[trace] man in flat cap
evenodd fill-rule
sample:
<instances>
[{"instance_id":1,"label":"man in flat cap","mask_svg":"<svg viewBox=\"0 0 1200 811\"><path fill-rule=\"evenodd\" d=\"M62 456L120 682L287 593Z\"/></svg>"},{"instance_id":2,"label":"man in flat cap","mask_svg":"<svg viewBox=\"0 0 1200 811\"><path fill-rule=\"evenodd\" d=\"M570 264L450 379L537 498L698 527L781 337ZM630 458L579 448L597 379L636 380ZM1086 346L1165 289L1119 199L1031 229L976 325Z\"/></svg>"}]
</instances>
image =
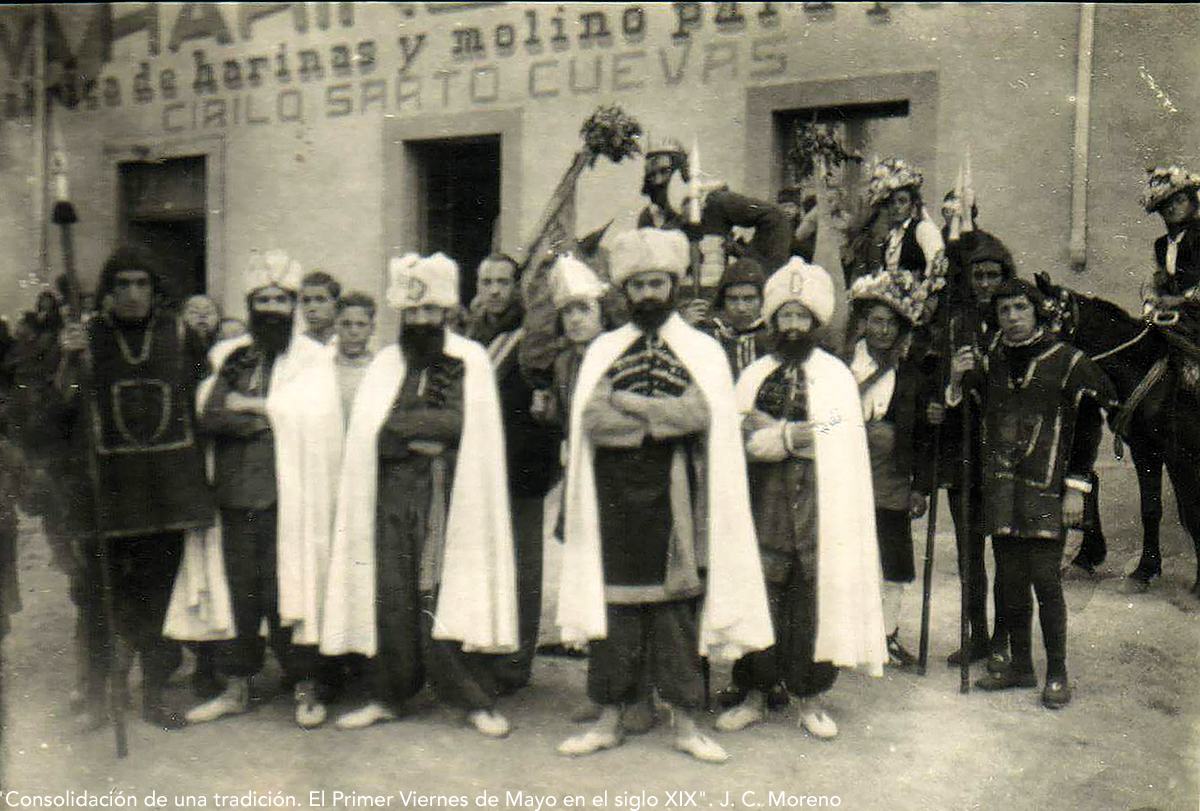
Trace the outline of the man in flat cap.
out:
<instances>
[{"instance_id":1,"label":"man in flat cap","mask_svg":"<svg viewBox=\"0 0 1200 811\"><path fill-rule=\"evenodd\" d=\"M747 493L744 460L728 362L719 344L684 322L674 309L679 281L690 260L686 238L678 232L644 228L616 238L611 253L613 281L628 299L631 322L592 341L580 368L570 416L564 555L557 618L565 641L589 642L588 696L602 706L600 717L586 732L566 740L558 749L564 755L587 755L622 743L624 707L642 700L650 684L675 708L676 747L702 761L724 762L726 751L699 729L692 714L705 704L702 656L733 657L769 646L773 640Z\"/></svg>"}]
</instances>

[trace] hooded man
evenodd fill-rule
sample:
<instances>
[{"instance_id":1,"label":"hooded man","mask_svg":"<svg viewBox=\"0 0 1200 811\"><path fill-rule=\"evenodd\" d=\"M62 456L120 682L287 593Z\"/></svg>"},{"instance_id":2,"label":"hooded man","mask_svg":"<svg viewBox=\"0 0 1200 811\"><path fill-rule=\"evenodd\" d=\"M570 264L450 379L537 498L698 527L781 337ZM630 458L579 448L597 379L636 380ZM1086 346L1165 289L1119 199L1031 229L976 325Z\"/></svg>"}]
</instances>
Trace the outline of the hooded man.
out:
<instances>
[{"instance_id":1,"label":"hooded man","mask_svg":"<svg viewBox=\"0 0 1200 811\"><path fill-rule=\"evenodd\" d=\"M589 731L566 740L558 749L563 755L586 755L621 744L623 707L643 699L650 683L676 711L676 747L702 761L724 762L726 751L699 730L691 715L705 703L702 657L734 658L772 643L761 572L758 565L731 379L723 352L715 341L687 325L674 311L679 281L690 261L687 240L680 232L644 229L618 236L611 250L613 281L628 299L631 322L592 341L580 369L571 408L564 553L557 618L565 643L589 641L588 694L603 710Z\"/></svg>"},{"instance_id":2,"label":"hooded man","mask_svg":"<svg viewBox=\"0 0 1200 811\"><path fill-rule=\"evenodd\" d=\"M329 655L356 653L369 657L369 703L337 720L342 729L358 729L395 718L401 704L417 693L428 679L442 702L466 710L468 721L486 737L507 736L510 724L493 706L502 686L493 673L493 654L513 652L518 645L513 545L504 462L504 435L494 373L484 348L446 329L447 314L458 306L458 268L454 261L440 253L424 258L411 254L390 261L387 303L401 311L398 343L379 350L366 371L351 413L339 494L321 647Z\"/></svg>"},{"instance_id":3,"label":"hooded man","mask_svg":"<svg viewBox=\"0 0 1200 811\"><path fill-rule=\"evenodd\" d=\"M765 278L761 263L751 257L744 255L728 266L718 283L714 300L715 317L694 325L718 340L725 351L734 380L738 378L744 369L768 351L768 332L762 317L762 290Z\"/></svg>"},{"instance_id":4,"label":"hooded man","mask_svg":"<svg viewBox=\"0 0 1200 811\"><path fill-rule=\"evenodd\" d=\"M1064 707L1073 697L1066 668L1067 609L1061 585L1061 564L1066 528L1082 523L1084 501L1101 434L1100 410L1116 408L1116 393L1110 380L1085 354L1055 338L1047 326L1051 316L1038 289L1030 283L1014 278L1002 282L993 293L991 312L999 328L999 339L980 361L971 345L957 350L952 362L945 400L953 409L968 393L982 405L985 507L983 529L993 540L1012 655L1011 662L978 680L975 686L987 691L1038 686L1031 653L1032 590L1037 592L1038 611L1047 657L1047 671L1041 702L1049 709Z\"/></svg>"},{"instance_id":5,"label":"hooded man","mask_svg":"<svg viewBox=\"0 0 1200 811\"><path fill-rule=\"evenodd\" d=\"M201 530L213 521L213 499L205 477L191 405L194 389L203 373L204 352L177 317L160 311L156 303L161 284L157 260L140 248L120 247L109 257L102 271L98 295L112 300L112 312L94 319L88 329L75 322L63 328L59 342L69 357L61 393L69 406L86 410L76 425L92 431L91 446L97 486L74 506L83 515L95 514L97 542L107 544L114 603L112 617L118 639L140 655L143 677L143 718L165 728L178 728L184 721L165 706L163 695L167 680L181 660L180 645L163 637L162 629L170 593L179 565L185 532ZM94 594L100 591L102 558L94 548L85 550L85 578ZM118 675L126 671L123 645L114 666ZM92 513L87 505L92 496L100 498ZM82 377L85 349L90 373Z\"/></svg>"},{"instance_id":6,"label":"hooded man","mask_svg":"<svg viewBox=\"0 0 1200 811\"><path fill-rule=\"evenodd\" d=\"M341 452L342 419L332 353L316 340L297 333L295 319L301 265L281 250L253 255L246 278L250 334L213 349L224 355L200 399L201 424L214 440L216 498L220 507L224 569L232 604L235 638L222 644L218 667L228 679L224 692L188 712L188 721L203 722L249 711L251 678L262 669L265 650L259 627L266 619L270 643L284 671L285 682L295 686L296 720L301 727L317 726L325 720L330 680L316 649L333 514L333 498Z\"/></svg>"},{"instance_id":7,"label":"hooded man","mask_svg":"<svg viewBox=\"0 0 1200 811\"><path fill-rule=\"evenodd\" d=\"M930 423L941 425L940 456L938 463L938 483L947 487L947 495L961 561L964 547L968 566L967 590L969 639L967 651L957 650L947 656L947 665L957 668L965 654L971 663L987 659L989 671L997 672L1005 668L1009 660L1007 627L1003 612L1001 573L997 566L993 578L994 624L990 633L987 617L988 574L985 561L984 502L982 452L974 452L969 482L963 482L962 449L964 445L962 418L946 420L939 402L930 405ZM983 230L966 233L954 252L960 266L959 303L948 318L949 342L953 352L970 346L980 357L990 350L997 338L997 328L990 311L993 294L1002 283L1016 276L1015 264L1010 252L999 239ZM981 449L982 415L972 410L967 428L969 448ZM968 526L962 526L963 498L968 499Z\"/></svg>"},{"instance_id":8,"label":"hooded man","mask_svg":"<svg viewBox=\"0 0 1200 811\"><path fill-rule=\"evenodd\" d=\"M800 724L817 738L833 738L838 726L816 702L816 696L832 687L839 667L864 667L872 676L880 676L887 652L881 610L879 549L876 543L870 462L858 386L846 364L816 346L813 331L832 317L835 298L833 284L825 270L796 257L769 278L764 289L764 315L777 337L775 350L749 367L738 381L737 398L749 467L750 493L777 643L772 648L743 657L734 667L735 685L748 691L745 702L721 714L716 726L724 732L743 728L764 718L765 692L781 680L801 701Z\"/></svg>"}]
</instances>

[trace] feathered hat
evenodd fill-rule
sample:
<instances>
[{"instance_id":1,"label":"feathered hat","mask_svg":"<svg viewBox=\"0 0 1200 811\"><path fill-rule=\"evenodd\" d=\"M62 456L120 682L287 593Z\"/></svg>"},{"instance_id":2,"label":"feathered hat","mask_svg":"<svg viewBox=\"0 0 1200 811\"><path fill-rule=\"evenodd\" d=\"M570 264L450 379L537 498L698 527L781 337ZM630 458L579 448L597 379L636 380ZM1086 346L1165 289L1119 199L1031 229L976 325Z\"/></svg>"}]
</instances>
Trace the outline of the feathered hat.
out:
<instances>
[{"instance_id":1,"label":"feathered hat","mask_svg":"<svg viewBox=\"0 0 1200 811\"><path fill-rule=\"evenodd\" d=\"M916 169L907 165L902 158L889 158L873 164L870 168L870 178L867 190L868 201L871 206L879 205L896 191L903 188L919 189L923 181L922 174Z\"/></svg>"},{"instance_id":2,"label":"feathered hat","mask_svg":"<svg viewBox=\"0 0 1200 811\"><path fill-rule=\"evenodd\" d=\"M1147 170L1146 186L1141 196L1141 203L1147 212L1154 213L1174 194L1181 191L1194 191L1200 188L1200 174L1190 172L1184 167L1176 165Z\"/></svg>"},{"instance_id":3,"label":"feathered hat","mask_svg":"<svg viewBox=\"0 0 1200 811\"><path fill-rule=\"evenodd\" d=\"M569 254L562 254L556 260L550 271L551 298L555 309L560 309L572 301L582 299L598 301L605 292L608 286L596 276L590 267Z\"/></svg>"},{"instance_id":4,"label":"feathered hat","mask_svg":"<svg viewBox=\"0 0 1200 811\"><path fill-rule=\"evenodd\" d=\"M282 250L274 249L266 252L253 251L248 261L245 276L245 290L248 295L262 288L273 286L295 293L299 290L303 273L302 265Z\"/></svg>"},{"instance_id":5,"label":"feathered hat","mask_svg":"<svg viewBox=\"0 0 1200 811\"><path fill-rule=\"evenodd\" d=\"M386 299L389 306L398 309L431 304L452 310L459 305L458 284L459 269L457 263L441 251L425 258L414 252L389 260L388 273L389 281L386 293Z\"/></svg>"},{"instance_id":6,"label":"feathered hat","mask_svg":"<svg viewBox=\"0 0 1200 811\"><path fill-rule=\"evenodd\" d=\"M851 302L858 307L872 303L881 303L889 307L911 325L923 322L927 316L927 305L930 293L927 286L920 282L912 272L904 270L892 271L881 270L858 278L853 284L849 294Z\"/></svg>"}]
</instances>

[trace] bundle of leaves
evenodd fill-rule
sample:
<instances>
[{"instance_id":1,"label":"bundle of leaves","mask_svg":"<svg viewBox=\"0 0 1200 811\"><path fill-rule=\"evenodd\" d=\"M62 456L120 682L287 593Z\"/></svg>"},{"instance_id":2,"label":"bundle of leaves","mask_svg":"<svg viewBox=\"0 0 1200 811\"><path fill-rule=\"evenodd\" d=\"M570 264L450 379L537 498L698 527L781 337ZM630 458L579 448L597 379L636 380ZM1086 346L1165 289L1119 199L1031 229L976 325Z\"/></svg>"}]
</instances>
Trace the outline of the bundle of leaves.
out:
<instances>
[{"instance_id":1,"label":"bundle of leaves","mask_svg":"<svg viewBox=\"0 0 1200 811\"><path fill-rule=\"evenodd\" d=\"M833 168L849 161L862 162L862 156L846 149L837 138L833 126L814 122L800 124L796 129L794 140L787 157L796 165L799 179L806 179L814 173L819 158L823 157L827 168Z\"/></svg>"},{"instance_id":2,"label":"bundle of leaves","mask_svg":"<svg viewBox=\"0 0 1200 811\"><path fill-rule=\"evenodd\" d=\"M639 154L641 150L637 139L643 133L639 123L617 106L600 106L585 122L580 132L590 156L589 166L594 165L595 160L602 155L617 163L625 158Z\"/></svg>"}]
</instances>

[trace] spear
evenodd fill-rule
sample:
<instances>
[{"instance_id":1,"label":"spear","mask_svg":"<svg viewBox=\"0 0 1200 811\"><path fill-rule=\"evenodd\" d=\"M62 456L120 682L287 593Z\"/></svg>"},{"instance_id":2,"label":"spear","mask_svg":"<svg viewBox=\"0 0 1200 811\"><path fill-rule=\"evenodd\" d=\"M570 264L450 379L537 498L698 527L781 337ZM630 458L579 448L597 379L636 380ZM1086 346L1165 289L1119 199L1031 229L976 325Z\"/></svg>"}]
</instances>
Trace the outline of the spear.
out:
<instances>
[{"instance_id":1,"label":"spear","mask_svg":"<svg viewBox=\"0 0 1200 811\"><path fill-rule=\"evenodd\" d=\"M114 604L109 542L100 532L100 499L102 495L97 464L97 435L89 428L87 432L89 446L87 455L92 501L92 545L98 557L101 574L103 617L107 637L106 676L110 715L113 721L117 758L126 758L128 749L121 685L117 683L121 675L115 661L117 650L114 625ZM54 179L55 199L51 217L52 222L59 227L60 243L64 265L68 311L72 320L79 324L83 315L81 289L76 268L74 245L71 227L79 218L70 200L66 153L56 121L52 131L55 144L51 162ZM90 354L86 349L82 352L85 384L81 388L81 395L87 397L92 377ZM82 406L91 409L90 400Z\"/></svg>"}]
</instances>

